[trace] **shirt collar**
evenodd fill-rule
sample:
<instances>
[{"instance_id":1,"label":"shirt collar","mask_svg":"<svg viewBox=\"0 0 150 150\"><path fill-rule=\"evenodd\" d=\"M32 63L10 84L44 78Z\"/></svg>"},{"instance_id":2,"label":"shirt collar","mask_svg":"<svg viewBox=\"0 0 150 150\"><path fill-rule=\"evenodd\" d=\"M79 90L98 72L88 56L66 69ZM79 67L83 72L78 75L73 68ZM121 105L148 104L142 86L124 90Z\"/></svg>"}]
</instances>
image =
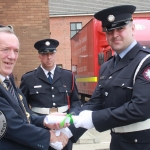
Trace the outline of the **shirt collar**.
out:
<instances>
[{"instance_id":1,"label":"shirt collar","mask_svg":"<svg viewBox=\"0 0 150 150\"><path fill-rule=\"evenodd\" d=\"M9 76L5 77L4 76L0 74L0 80L3 82L6 78L9 79Z\"/></svg>"},{"instance_id":2,"label":"shirt collar","mask_svg":"<svg viewBox=\"0 0 150 150\"><path fill-rule=\"evenodd\" d=\"M121 59L134 47L137 43L137 41L135 39L124 51L119 54L119 55ZM116 52L115 55L117 55Z\"/></svg>"},{"instance_id":3,"label":"shirt collar","mask_svg":"<svg viewBox=\"0 0 150 150\"><path fill-rule=\"evenodd\" d=\"M54 73L56 66L55 64L54 68L50 71L48 71L43 68L41 64L40 66L44 72L47 77L48 77L48 72L51 72L51 75L54 76Z\"/></svg>"}]
</instances>

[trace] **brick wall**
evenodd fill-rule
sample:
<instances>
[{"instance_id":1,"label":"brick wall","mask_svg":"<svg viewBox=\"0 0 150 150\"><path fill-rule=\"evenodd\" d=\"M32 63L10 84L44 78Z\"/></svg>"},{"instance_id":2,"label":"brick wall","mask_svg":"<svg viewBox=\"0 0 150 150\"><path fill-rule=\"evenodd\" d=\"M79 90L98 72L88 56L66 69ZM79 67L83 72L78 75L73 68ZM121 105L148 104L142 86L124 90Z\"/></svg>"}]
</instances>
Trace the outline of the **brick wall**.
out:
<instances>
[{"instance_id":1,"label":"brick wall","mask_svg":"<svg viewBox=\"0 0 150 150\"><path fill-rule=\"evenodd\" d=\"M48 0L0 0L0 24L7 25L12 25L14 28L16 34L19 38L20 42L20 52L18 61L16 65L13 73L15 78L16 84L19 85L22 74L23 74L28 71L32 70L37 67L40 63L38 59L38 54L36 50L35 50L33 46L36 41L45 38L49 38L50 34L49 33L49 17L48 4Z\"/></svg>"},{"instance_id":2,"label":"brick wall","mask_svg":"<svg viewBox=\"0 0 150 150\"><path fill-rule=\"evenodd\" d=\"M78 16L72 17L72 16L70 17L51 17L50 20L50 29L51 35L50 37L58 40L60 44L59 45L57 49L57 64L63 64L63 68L71 70L71 54L70 37L70 23L73 22L82 22L82 26L83 26L94 16Z\"/></svg>"}]
</instances>

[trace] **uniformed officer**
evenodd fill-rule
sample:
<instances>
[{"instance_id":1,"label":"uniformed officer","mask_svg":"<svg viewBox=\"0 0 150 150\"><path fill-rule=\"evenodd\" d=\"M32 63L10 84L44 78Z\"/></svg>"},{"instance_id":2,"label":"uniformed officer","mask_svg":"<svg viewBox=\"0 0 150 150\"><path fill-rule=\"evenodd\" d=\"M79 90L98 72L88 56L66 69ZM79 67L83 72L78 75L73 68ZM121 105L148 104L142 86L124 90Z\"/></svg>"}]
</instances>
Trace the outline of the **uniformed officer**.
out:
<instances>
[{"instance_id":1,"label":"uniformed officer","mask_svg":"<svg viewBox=\"0 0 150 150\"><path fill-rule=\"evenodd\" d=\"M83 111L79 114L80 118L79 122L74 126L78 127L82 127L88 129L95 127L96 131L102 132L111 129L111 137L110 150L150 150L150 89L150 56L143 62L141 60L150 54L150 49L144 47L139 44L134 38L135 26L132 21L133 20L132 15L136 8L135 6L129 5L124 5L122 6L117 6L102 10L96 13L94 17L102 22L103 31L105 32L109 44L115 52L115 56L106 62L101 66L99 74L100 74L99 80L96 88L91 98L83 107ZM71 126L70 128L74 136L75 142L78 138L84 132L82 128L76 129ZM135 82L133 82L134 75L137 68L141 61L142 62L136 75Z\"/></svg>"},{"instance_id":2,"label":"uniformed officer","mask_svg":"<svg viewBox=\"0 0 150 150\"><path fill-rule=\"evenodd\" d=\"M12 72L16 62L18 58L19 50L19 41L17 37L14 33L13 30L8 27L4 26L0 27L0 150L48 150L50 142L55 148L55 142L60 141L64 147L67 144L68 140L67 141L67 136L61 133L61 135L57 137L53 131L51 130L45 129L45 127L50 127L45 124L44 121L45 116L40 116L33 114L31 110L29 109L27 104L25 98L22 93L15 85L12 78L10 76Z\"/></svg>"},{"instance_id":3,"label":"uniformed officer","mask_svg":"<svg viewBox=\"0 0 150 150\"><path fill-rule=\"evenodd\" d=\"M44 40L37 41L34 45L35 49L38 50L39 56L40 62L41 60L41 65L36 69L32 71L28 72L22 76L20 87L26 98L28 103L31 107L32 111L33 111L38 114L42 115L43 114L48 114L52 112L62 112L73 113L78 114L78 112L81 108L81 104L78 97L78 93L73 73L70 71L59 67L55 65L56 57L56 49L59 44L58 40L52 39L42 39ZM71 150L72 148L72 144L70 141L67 146L64 148L67 150Z\"/></svg>"}]
</instances>

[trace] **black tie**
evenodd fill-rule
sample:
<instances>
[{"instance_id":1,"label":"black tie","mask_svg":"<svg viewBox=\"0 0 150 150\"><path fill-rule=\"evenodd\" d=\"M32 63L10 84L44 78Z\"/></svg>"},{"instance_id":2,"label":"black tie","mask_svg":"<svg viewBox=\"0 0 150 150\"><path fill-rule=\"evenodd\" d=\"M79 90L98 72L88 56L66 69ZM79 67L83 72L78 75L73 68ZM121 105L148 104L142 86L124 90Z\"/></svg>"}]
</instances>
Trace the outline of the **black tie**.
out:
<instances>
[{"instance_id":1,"label":"black tie","mask_svg":"<svg viewBox=\"0 0 150 150\"><path fill-rule=\"evenodd\" d=\"M17 101L17 98L15 92L15 91L12 84L10 80L6 78L4 81L4 82L6 85L8 89L13 96L13 98L14 96Z\"/></svg>"},{"instance_id":2,"label":"black tie","mask_svg":"<svg viewBox=\"0 0 150 150\"><path fill-rule=\"evenodd\" d=\"M119 55L117 55L116 57L115 55L114 67L116 67L116 66L120 60L121 59Z\"/></svg>"},{"instance_id":3,"label":"black tie","mask_svg":"<svg viewBox=\"0 0 150 150\"><path fill-rule=\"evenodd\" d=\"M52 81L51 72L48 72L48 76L49 74L48 79L50 83L51 85L52 83Z\"/></svg>"}]
</instances>

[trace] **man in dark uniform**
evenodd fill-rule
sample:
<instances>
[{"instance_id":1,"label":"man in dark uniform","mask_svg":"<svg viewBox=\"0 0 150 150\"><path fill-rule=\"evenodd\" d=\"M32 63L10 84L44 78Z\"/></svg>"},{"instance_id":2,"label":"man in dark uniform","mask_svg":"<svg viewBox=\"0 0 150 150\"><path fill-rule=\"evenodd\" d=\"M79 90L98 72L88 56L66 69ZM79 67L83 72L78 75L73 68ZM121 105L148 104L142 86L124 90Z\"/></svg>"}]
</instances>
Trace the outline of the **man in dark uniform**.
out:
<instances>
[{"instance_id":1,"label":"man in dark uniform","mask_svg":"<svg viewBox=\"0 0 150 150\"><path fill-rule=\"evenodd\" d=\"M55 62L56 60L56 49L59 44L60 43L56 40L52 39L42 39L44 40L37 41L34 45L34 47L38 50L39 56L40 62L41 60L41 65L36 69L27 73L22 76L21 83L20 87L26 98L28 103L31 107L32 111L33 111L38 114L42 115L43 114L48 114L52 112L62 112L73 113L78 114L78 113L81 108L81 104L78 97L78 93L74 77L72 72L68 70L60 68L61 67L56 66ZM70 140L68 144L64 149L67 150L71 150L72 148L72 144ZM65 129L68 130L68 128Z\"/></svg>"},{"instance_id":2,"label":"man in dark uniform","mask_svg":"<svg viewBox=\"0 0 150 150\"><path fill-rule=\"evenodd\" d=\"M135 11L136 7L131 5L125 5L108 8L96 13L94 17L102 22L102 26L107 38L109 44L115 52L115 55L101 66L99 74L99 80L95 90L91 98L82 108L83 111L79 114L80 118L79 122L74 126L78 128L77 130L72 126L70 126L70 130L74 136L72 139L77 140L80 135L84 132L82 128L90 129L94 126L97 131L102 132L111 129L111 137L110 150L150 150L150 83L150 56L144 61L139 69L134 82L133 81L134 75L136 70L142 59L150 54L150 50L142 46L135 40L134 36L135 26L132 21L132 13Z\"/></svg>"},{"instance_id":3,"label":"man in dark uniform","mask_svg":"<svg viewBox=\"0 0 150 150\"><path fill-rule=\"evenodd\" d=\"M19 50L19 41L15 34L14 34L13 30L8 27L2 26L4 27L0 27L0 150L48 150L50 142L52 144L53 144L58 141L58 142L62 142L63 147L67 144L68 140L67 141L67 136L61 133L61 135L57 137L53 131L51 130L46 129L45 127L50 127L46 125L44 120L45 116L40 116L36 115L29 109L27 104L25 98L22 93L15 85L12 78L11 79L10 75L12 72L16 62L18 58Z\"/></svg>"}]
</instances>

